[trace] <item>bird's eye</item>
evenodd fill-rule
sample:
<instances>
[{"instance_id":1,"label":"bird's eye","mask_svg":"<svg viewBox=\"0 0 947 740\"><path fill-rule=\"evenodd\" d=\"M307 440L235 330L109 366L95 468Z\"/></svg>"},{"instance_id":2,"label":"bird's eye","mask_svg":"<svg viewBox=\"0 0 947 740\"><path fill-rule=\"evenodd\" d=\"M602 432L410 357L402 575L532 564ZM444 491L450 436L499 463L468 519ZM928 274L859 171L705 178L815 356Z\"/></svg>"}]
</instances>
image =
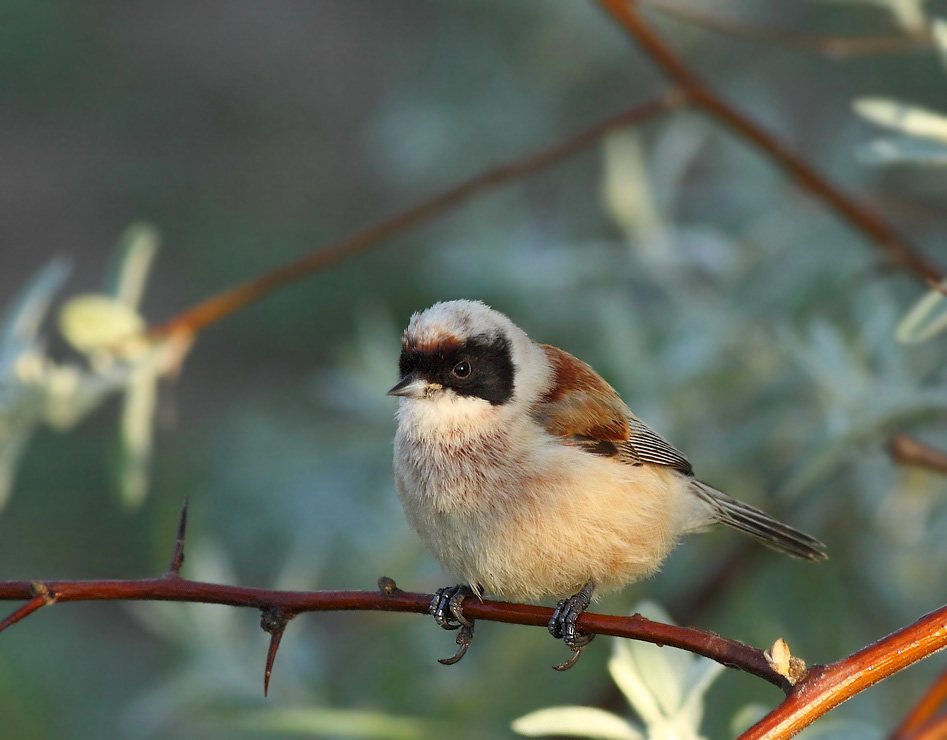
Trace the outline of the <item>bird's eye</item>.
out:
<instances>
[{"instance_id":1,"label":"bird's eye","mask_svg":"<svg viewBox=\"0 0 947 740\"><path fill-rule=\"evenodd\" d=\"M472 368L468 361L465 360L460 362L453 368L452 373L455 377L463 379L469 376Z\"/></svg>"}]
</instances>

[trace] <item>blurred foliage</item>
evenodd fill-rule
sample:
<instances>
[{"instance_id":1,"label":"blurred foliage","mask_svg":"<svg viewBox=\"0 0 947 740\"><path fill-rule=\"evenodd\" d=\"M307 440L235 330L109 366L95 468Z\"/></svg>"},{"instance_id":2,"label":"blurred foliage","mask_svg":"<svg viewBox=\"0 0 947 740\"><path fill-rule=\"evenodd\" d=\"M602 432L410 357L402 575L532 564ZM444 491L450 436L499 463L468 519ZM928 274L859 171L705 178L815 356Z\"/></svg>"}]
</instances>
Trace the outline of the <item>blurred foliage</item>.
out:
<instances>
[{"instance_id":1,"label":"blurred foliage","mask_svg":"<svg viewBox=\"0 0 947 740\"><path fill-rule=\"evenodd\" d=\"M587 707L562 707L539 710L514 721L513 729L520 734L530 736L560 736L598 738L605 740L702 740L699 732L704 710L704 696L713 682L724 671L724 666L709 659L643 642L615 639L612 656L608 666L612 678L645 725L641 728L603 710ZM651 602L642 602L631 612L659 622L673 623L667 613Z\"/></svg>"},{"instance_id":2,"label":"blurred foliage","mask_svg":"<svg viewBox=\"0 0 947 740\"><path fill-rule=\"evenodd\" d=\"M54 295L118 294L100 278L116 234L141 217L157 223L164 241L139 312L150 322L382 217L498 160L536 149L651 95L662 83L592 4L577 2L307 0L140 4L25 0L7 5L0 90L9 114L0 119L5 239L0 302L8 307L0 351L1 446L11 428L29 435L13 445L19 464L14 494L0 517L0 578L129 577L162 572L172 549L176 514L185 495L192 501L185 576L282 588L372 588L381 573L414 591L445 585L442 574L408 529L393 491L390 468L393 401L383 395L395 378L400 332L411 312L449 297L481 298L506 313L538 340L562 346L597 367L641 416L688 454L703 478L827 541L832 560L818 566L788 560L720 531L684 542L657 577L601 604L619 614L645 594L679 619L762 647L782 635L809 664L839 658L944 603L947 578L947 480L892 465L882 446L893 431L909 431L946 448L943 333L908 346L895 333L923 292L914 278L877 271L881 256L747 148L688 112L609 138L600 150L496 193L230 318L201 337L180 377L149 404L147 385L136 403L138 452L155 429L149 498L141 498L141 466L130 480L115 394L134 388L135 360L85 361L42 323ZM255 613L200 604L70 604L43 611L0 637L0 710L5 738L344 736L425 737L448 728L457 739L508 735L511 720L547 706L578 704L625 712L610 686L604 638L565 676L547 669L565 656L542 630L485 623L463 664L446 669L433 661L454 651L451 637L414 615L304 614L289 625L265 702L261 688L266 641ZM706 34L671 22L661 26L693 66L835 179L858 190L931 254L944 253L943 169L865 168L855 153L867 129L850 111L853 99L896 97L941 114L946 78L935 52L834 62ZM928 20L923 2L767 4L728 0L723 10L762 24L855 35ZM935 658L868 691L813 727L807 737L837 738L895 725L939 669ZM64 435L40 426L48 398L10 373L26 355L44 372L64 367L111 382ZM706 737L726 737L782 695L756 678L725 671L707 692ZM707 597L695 596L736 552L735 571ZM110 491L130 485L139 507L119 507ZM66 253L75 266L69 283L55 255Z\"/></svg>"},{"instance_id":3,"label":"blurred foliage","mask_svg":"<svg viewBox=\"0 0 947 740\"><path fill-rule=\"evenodd\" d=\"M3 339L0 349L0 510L10 495L22 454L41 422L61 431L71 429L116 393L125 394L121 426L122 449L119 486L123 503L133 507L141 504L146 493L158 379L176 366L180 354L171 343L149 344L142 335L147 322L136 311L157 245L157 237L152 228L138 224L126 230L107 292L75 296L62 305L58 325L64 339L85 358L86 363L59 363L45 352L47 344L38 333L48 308L68 271L61 259L52 260L25 288L22 296L14 300L0 326Z\"/></svg>"}]
</instances>

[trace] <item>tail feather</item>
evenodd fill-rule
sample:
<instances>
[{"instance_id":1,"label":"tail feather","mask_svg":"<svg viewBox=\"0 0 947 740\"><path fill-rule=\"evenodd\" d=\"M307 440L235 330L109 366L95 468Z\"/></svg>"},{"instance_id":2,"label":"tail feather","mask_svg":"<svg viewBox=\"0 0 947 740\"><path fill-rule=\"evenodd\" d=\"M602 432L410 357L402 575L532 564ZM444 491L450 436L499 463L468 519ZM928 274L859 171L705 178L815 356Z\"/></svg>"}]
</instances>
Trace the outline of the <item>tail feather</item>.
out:
<instances>
[{"instance_id":1,"label":"tail feather","mask_svg":"<svg viewBox=\"0 0 947 740\"><path fill-rule=\"evenodd\" d=\"M766 545L792 556L815 561L827 559L826 546L820 541L788 525L778 521L759 509L737 500L699 481L695 481L693 487L696 494L710 506L718 522L758 538Z\"/></svg>"}]
</instances>

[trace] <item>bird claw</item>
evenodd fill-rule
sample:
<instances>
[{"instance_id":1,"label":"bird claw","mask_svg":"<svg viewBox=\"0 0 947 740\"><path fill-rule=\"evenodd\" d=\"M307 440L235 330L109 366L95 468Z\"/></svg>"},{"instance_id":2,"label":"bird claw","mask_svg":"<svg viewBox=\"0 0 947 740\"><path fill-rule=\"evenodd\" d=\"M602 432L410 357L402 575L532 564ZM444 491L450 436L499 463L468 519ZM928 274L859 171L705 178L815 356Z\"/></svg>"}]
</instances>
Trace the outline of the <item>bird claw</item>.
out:
<instances>
[{"instance_id":1,"label":"bird claw","mask_svg":"<svg viewBox=\"0 0 947 740\"><path fill-rule=\"evenodd\" d=\"M473 590L464 584L440 589L436 591L429 610L438 625L444 629L451 630L460 629L455 641L458 647L454 655L448 658L438 660L445 665L453 665L462 659L466 653L472 641L474 633L474 620L468 618L463 614L462 603L465 597L474 595Z\"/></svg>"},{"instance_id":2,"label":"bird claw","mask_svg":"<svg viewBox=\"0 0 947 740\"><path fill-rule=\"evenodd\" d=\"M578 660L585 646L577 648L573 648L572 656L567 660L561 663L553 665L554 670L562 672L568 670L574 666Z\"/></svg>"},{"instance_id":3,"label":"bird claw","mask_svg":"<svg viewBox=\"0 0 947 740\"><path fill-rule=\"evenodd\" d=\"M455 641L458 646L457 650L454 655L449 658L438 659L438 662L444 665L452 665L460 661L466 653L472 641L474 632L474 625L472 620L469 625L462 625Z\"/></svg>"},{"instance_id":4,"label":"bird claw","mask_svg":"<svg viewBox=\"0 0 947 740\"><path fill-rule=\"evenodd\" d=\"M558 602L548 625L548 630L555 638L560 639L573 651L572 656L566 661L552 667L559 671L565 671L575 665L584 649L596 635L592 633L584 633L577 631L576 626L577 620L590 604L594 585L591 581L576 594Z\"/></svg>"},{"instance_id":5,"label":"bird claw","mask_svg":"<svg viewBox=\"0 0 947 740\"><path fill-rule=\"evenodd\" d=\"M462 627L473 628L473 621L468 619L463 613L462 604L464 598L474 595L472 589L464 584L450 587L441 588L436 591L429 610L438 625L444 629L453 630Z\"/></svg>"}]
</instances>

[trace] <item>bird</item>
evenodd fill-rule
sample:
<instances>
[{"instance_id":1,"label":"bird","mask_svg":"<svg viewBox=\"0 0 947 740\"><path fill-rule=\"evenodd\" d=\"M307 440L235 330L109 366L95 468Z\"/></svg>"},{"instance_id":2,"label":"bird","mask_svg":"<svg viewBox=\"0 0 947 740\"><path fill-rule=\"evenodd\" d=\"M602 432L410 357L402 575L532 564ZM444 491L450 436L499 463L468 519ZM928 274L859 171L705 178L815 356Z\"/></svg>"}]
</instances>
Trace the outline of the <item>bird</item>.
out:
<instances>
[{"instance_id":1,"label":"bird","mask_svg":"<svg viewBox=\"0 0 947 740\"><path fill-rule=\"evenodd\" d=\"M403 334L399 364L400 380L387 393L398 398L394 444L394 485L409 524L457 585L437 590L431 609L437 623L447 629L460 629L457 654L440 662L453 664L463 656L473 637L473 621L463 615L463 598L487 594L511 601L558 600L548 630L572 650L572 657L554 668L570 669L594 635L579 632L575 623L594 598L655 574L682 536L723 525L739 530L788 555L812 561L826 559L824 543L697 479L688 458L633 414L614 389L589 365L558 347L535 342L505 315L480 301L452 299L413 314Z\"/></svg>"}]
</instances>

